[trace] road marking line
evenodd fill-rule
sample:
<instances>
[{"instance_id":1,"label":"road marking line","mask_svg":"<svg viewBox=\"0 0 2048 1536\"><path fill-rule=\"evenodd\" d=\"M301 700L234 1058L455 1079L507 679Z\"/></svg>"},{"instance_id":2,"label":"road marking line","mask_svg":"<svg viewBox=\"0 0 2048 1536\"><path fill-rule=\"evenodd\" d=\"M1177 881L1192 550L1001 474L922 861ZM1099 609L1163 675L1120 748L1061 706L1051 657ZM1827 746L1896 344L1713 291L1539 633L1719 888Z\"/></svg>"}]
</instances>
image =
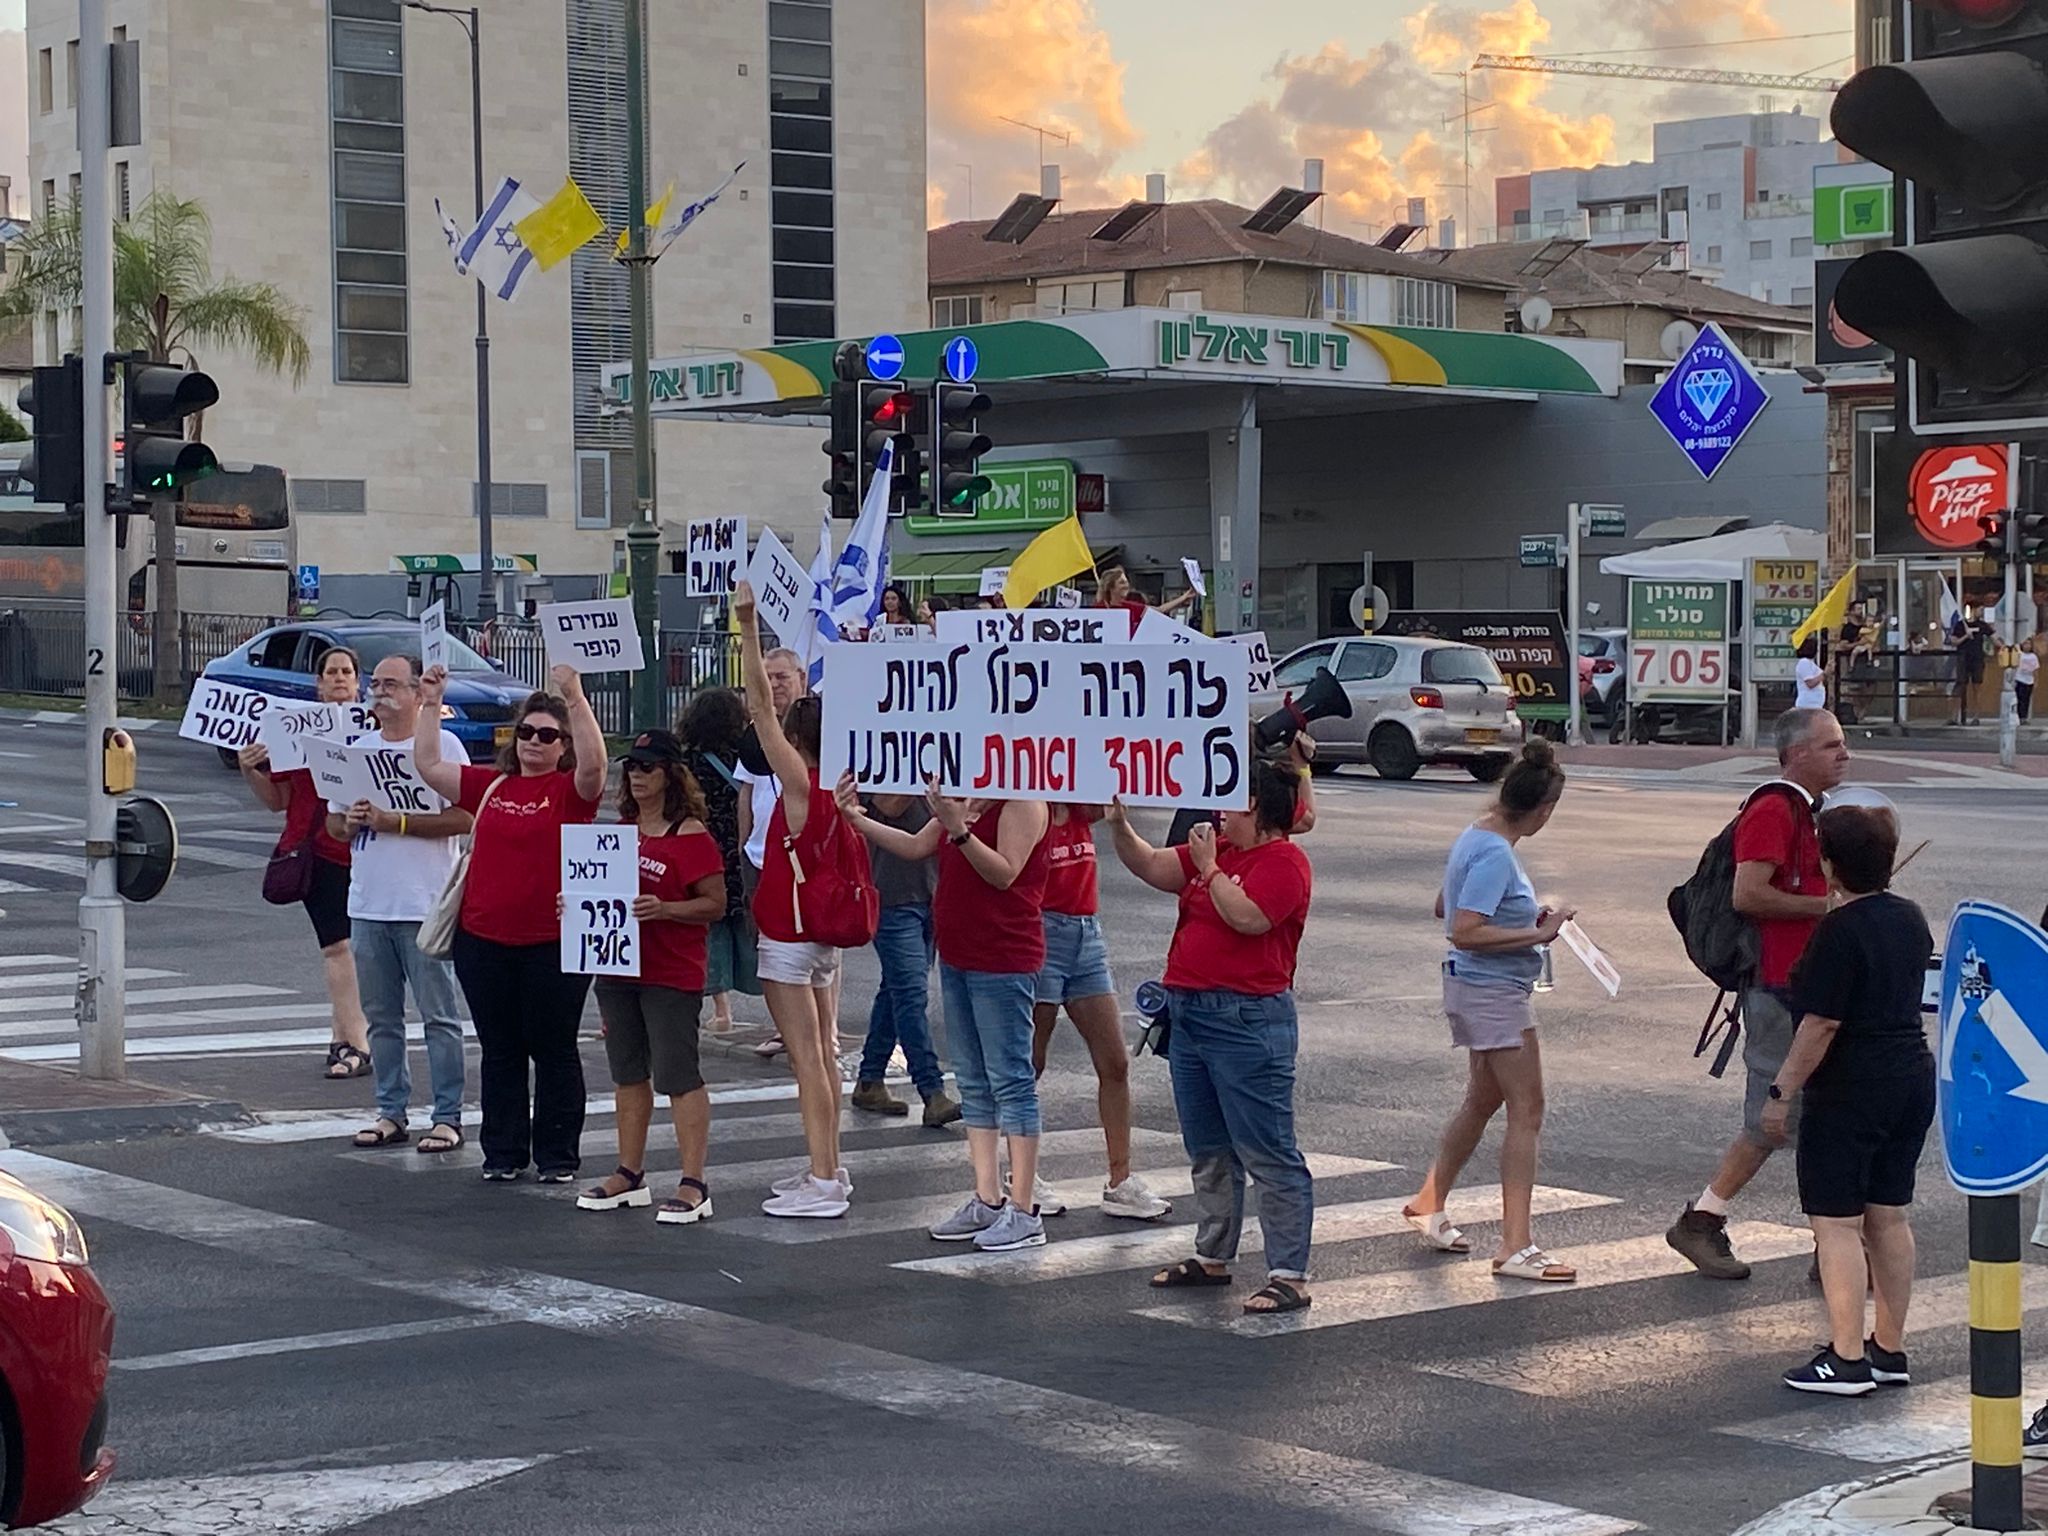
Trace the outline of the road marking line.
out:
<instances>
[{"instance_id":1,"label":"road marking line","mask_svg":"<svg viewBox=\"0 0 2048 1536\"><path fill-rule=\"evenodd\" d=\"M1450 1259L1424 1268L1379 1273L1314 1284L1312 1309L1279 1317L1255 1317L1242 1314L1237 1299L1211 1306L1175 1305L1133 1309L1134 1315L1254 1338L1311 1331L1487 1303L1524 1301L1541 1296L1570 1294L1690 1271L1689 1262L1669 1248L1662 1233L1560 1251L1560 1256L1577 1264L1581 1278L1573 1285L1497 1279L1485 1258ZM1806 1230L1758 1222L1738 1223L1728 1234L1737 1247L1757 1262L1811 1253L1811 1234Z\"/></svg>"},{"instance_id":2,"label":"road marking line","mask_svg":"<svg viewBox=\"0 0 2048 1536\"><path fill-rule=\"evenodd\" d=\"M42 887L32 886L8 880L0 880L0 894L31 894L40 895L57 893L46 892Z\"/></svg>"},{"instance_id":3,"label":"road marking line","mask_svg":"<svg viewBox=\"0 0 2048 1536\"><path fill-rule=\"evenodd\" d=\"M23 990L39 989L57 992L67 998L75 989L79 974L74 970L64 972L10 975L0 975L0 990ZM176 971L141 967L132 967L125 972L128 981L148 981L172 978L182 974Z\"/></svg>"},{"instance_id":4,"label":"road marking line","mask_svg":"<svg viewBox=\"0 0 2048 1536\"><path fill-rule=\"evenodd\" d=\"M83 855L21 852L9 850L0 853L0 867L15 867L68 876L83 881L87 864Z\"/></svg>"},{"instance_id":5,"label":"road marking line","mask_svg":"<svg viewBox=\"0 0 2048 1536\"><path fill-rule=\"evenodd\" d=\"M459 1316L182 1350L111 1361L116 1371L148 1371L397 1340L501 1325L510 1319L487 1315L467 1314Z\"/></svg>"},{"instance_id":6,"label":"road marking line","mask_svg":"<svg viewBox=\"0 0 2048 1536\"><path fill-rule=\"evenodd\" d=\"M1189 1256L1194 1249L1192 1224L1133 1226L1130 1230L1049 1244L1044 1248L997 1254L957 1253L898 1263L891 1267L1005 1286L1024 1285L1168 1264ZM1315 1214L1314 1240L1317 1246L1394 1235L1412 1230L1400 1211L1410 1197L1398 1196L1319 1208ZM1449 1211L1455 1224L1474 1226L1499 1220L1500 1190L1497 1184L1455 1191ZM1619 1204L1613 1197L1540 1186L1533 1191L1532 1213L1539 1215ZM1256 1216L1245 1222L1241 1252L1256 1252L1262 1237ZM1178 1195L1188 1192L1188 1174L1182 1169L1175 1190L1154 1187L1157 1193Z\"/></svg>"},{"instance_id":7,"label":"road marking line","mask_svg":"<svg viewBox=\"0 0 2048 1536\"><path fill-rule=\"evenodd\" d=\"M1815 1413L1814 1405L1747 1423L1719 1427L1718 1433L1867 1463L1885 1464L1968 1448L1971 1436L1970 1384L1966 1375L1915 1384L1904 1390L1881 1388L1859 1400L1847 1417ZM2022 1401L2038 1401L2046 1384L2038 1374L2029 1374L2023 1385Z\"/></svg>"},{"instance_id":8,"label":"road marking line","mask_svg":"<svg viewBox=\"0 0 2048 1536\"><path fill-rule=\"evenodd\" d=\"M131 1481L116 1479L83 1511L44 1528L47 1536L133 1536L137 1533L244 1531L323 1536L505 1479L553 1459L544 1457L482 1461L435 1461ZM424 1514L421 1521L390 1522L398 1528L426 1529L434 1520Z\"/></svg>"},{"instance_id":9,"label":"road marking line","mask_svg":"<svg viewBox=\"0 0 2048 1536\"><path fill-rule=\"evenodd\" d=\"M53 817L45 821L33 823L17 823L0 827L0 836L40 835L60 835L68 831L83 830L84 822L80 819L68 817Z\"/></svg>"},{"instance_id":10,"label":"road marking line","mask_svg":"<svg viewBox=\"0 0 2048 1536\"><path fill-rule=\"evenodd\" d=\"M129 1040L126 1053L132 1057L159 1057L202 1056L271 1049L298 1048L326 1044L332 1039L331 1030L285 1030L192 1036L176 1035ZM20 1046L0 1051L0 1058L27 1063L69 1062L77 1060L79 1053L75 1040L53 1044Z\"/></svg>"},{"instance_id":11,"label":"road marking line","mask_svg":"<svg viewBox=\"0 0 2048 1536\"><path fill-rule=\"evenodd\" d=\"M274 1004L241 1008L175 1010L165 1013L140 1012L128 1015L127 1026L130 1033L153 1032L158 1034L179 1029L210 1028L250 1021L280 1021L288 1019L329 1018L331 1004ZM71 1037L77 1028L74 1015L0 1022L0 1041L30 1039L41 1034ZM311 1036L310 1043L324 1043L332 1035L310 1032L301 1032ZM14 1052L0 1050L0 1056L14 1057ZM15 1050L37 1049L29 1045Z\"/></svg>"},{"instance_id":12,"label":"road marking line","mask_svg":"<svg viewBox=\"0 0 2048 1536\"><path fill-rule=\"evenodd\" d=\"M0 970L55 966L68 966L77 964L77 955L37 954L12 956L0 956Z\"/></svg>"},{"instance_id":13,"label":"road marking line","mask_svg":"<svg viewBox=\"0 0 2048 1536\"><path fill-rule=\"evenodd\" d=\"M150 989L127 992L126 997L129 1006L264 997L285 997L294 995L289 989L245 983ZM0 1014L30 1014L53 1005L47 998L12 998L0 1000Z\"/></svg>"},{"instance_id":14,"label":"road marking line","mask_svg":"<svg viewBox=\"0 0 2048 1536\"><path fill-rule=\"evenodd\" d=\"M1395 1536L1618 1536L1641 1527L1619 1518L1234 1432L977 1371L946 1366L685 1303L508 1266L452 1272L441 1256L379 1238L24 1152L0 1152L0 1165L76 1213L328 1277L433 1299L500 1317L658 1352L693 1372L724 1372L960 1430L1126 1473L1139 1466L1234 1495Z\"/></svg>"},{"instance_id":15,"label":"road marking line","mask_svg":"<svg viewBox=\"0 0 2048 1536\"><path fill-rule=\"evenodd\" d=\"M1649 1352L1679 1375L1727 1361L1769 1353L1807 1351L1828 1332L1824 1308L1817 1290L1811 1299L1713 1314L1696 1319L1647 1325L1618 1332L1558 1339L1486 1356L1440 1359L1415 1367L1424 1373L1462 1379L1532 1396L1562 1399L1586 1397L1642 1383L1641 1362ZM1915 1281L1910 1319L1913 1336L1968 1322L1967 1274L1958 1273ZM2029 1311L2048 1307L2048 1271L2029 1266L2023 1272L2023 1300Z\"/></svg>"},{"instance_id":16,"label":"road marking line","mask_svg":"<svg viewBox=\"0 0 2048 1536\"><path fill-rule=\"evenodd\" d=\"M864 1203L857 1198L847 1216L827 1221L800 1221L753 1215L719 1222L723 1231L780 1245L796 1245L928 1228L952 1214L965 1198L971 1182L963 1142L940 1150L956 1173L957 1189L947 1194ZM1041 1137L1041 1158L1071 1153L1100 1153L1102 1144L1099 1129L1048 1132ZM1181 1198L1191 1193L1190 1174L1184 1163L1140 1170L1140 1176L1161 1195ZM1397 1165L1343 1157L1309 1155L1311 1169L1320 1178L1389 1170ZM1055 1182L1061 1198L1074 1207L1094 1206L1101 1192L1099 1179ZM892 1152L928 1149L890 1149L880 1154L847 1153L849 1170L859 1179L872 1172L895 1171L885 1160ZM1179 1135L1133 1128L1133 1147L1182 1145ZM763 1175L793 1168L794 1158L754 1165ZM1185 1251L1187 1239L1183 1238L1176 1251ZM1143 1235L1160 1235L1148 1227Z\"/></svg>"}]
</instances>

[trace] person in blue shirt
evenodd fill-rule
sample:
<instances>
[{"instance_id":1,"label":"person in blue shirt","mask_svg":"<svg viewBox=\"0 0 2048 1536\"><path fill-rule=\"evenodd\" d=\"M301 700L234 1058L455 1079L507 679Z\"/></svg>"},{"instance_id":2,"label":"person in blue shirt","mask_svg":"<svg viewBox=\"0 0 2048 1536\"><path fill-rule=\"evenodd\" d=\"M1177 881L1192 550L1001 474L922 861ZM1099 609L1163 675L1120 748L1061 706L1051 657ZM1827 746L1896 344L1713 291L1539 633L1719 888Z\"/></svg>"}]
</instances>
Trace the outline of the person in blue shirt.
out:
<instances>
[{"instance_id":1,"label":"person in blue shirt","mask_svg":"<svg viewBox=\"0 0 2048 1536\"><path fill-rule=\"evenodd\" d=\"M1533 738L1501 780L1496 805L1456 839L1435 913L1445 921L1448 950L1443 966L1444 1003L1454 1043L1468 1051L1469 1073L1464 1099L1443 1130L1438 1155L1416 1196L1402 1212L1430 1248L1465 1255L1473 1245L1444 1214L1449 1193L1495 1115L1504 1107L1508 1114L1499 1167L1503 1209L1499 1248L1491 1263L1496 1276L1565 1284L1577 1279L1576 1269L1555 1260L1532 1239L1531 1210L1544 1091L1532 996L1543 967L1541 948L1555 940L1574 909L1541 907L1514 845L1545 827L1563 794L1566 779L1549 741Z\"/></svg>"}]
</instances>

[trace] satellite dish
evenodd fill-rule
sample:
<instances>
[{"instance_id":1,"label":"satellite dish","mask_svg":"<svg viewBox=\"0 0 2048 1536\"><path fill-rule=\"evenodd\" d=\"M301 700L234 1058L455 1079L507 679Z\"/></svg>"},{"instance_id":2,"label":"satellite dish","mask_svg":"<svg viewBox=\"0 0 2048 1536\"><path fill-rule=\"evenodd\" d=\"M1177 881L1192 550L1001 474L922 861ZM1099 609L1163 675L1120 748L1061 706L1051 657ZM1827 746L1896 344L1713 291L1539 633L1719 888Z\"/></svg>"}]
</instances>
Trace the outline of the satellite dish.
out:
<instances>
[{"instance_id":1,"label":"satellite dish","mask_svg":"<svg viewBox=\"0 0 2048 1536\"><path fill-rule=\"evenodd\" d=\"M1370 630L1376 631L1384 626L1391 608L1391 602L1385 590L1375 585L1372 589L1374 620ZM1364 621L1366 589L1362 585L1352 593L1349 604L1351 622L1363 631L1367 628Z\"/></svg>"},{"instance_id":2,"label":"satellite dish","mask_svg":"<svg viewBox=\"0 0 2048 1536\"><path fill-rule=\"evenodd\" d=\"M1525 300L1521 305L1519 313L1521 322L1526 331L1534 333L1545 332L1553 320L1554 310L1551 302L1537 294Z\"/></svg>"},{"instance_id":3,"label":"satellite dish","mask_svg":"<svg viewBox=\"0 0 2048 1536\"><path fill-rule=\"evenodd\" d=\"M1699 335L1699 328L1688 321L1674 320L1665 327L1660 336L1660 351L1665 358L1675 361L1683 357Z\"/></svg>"}]
</instances>

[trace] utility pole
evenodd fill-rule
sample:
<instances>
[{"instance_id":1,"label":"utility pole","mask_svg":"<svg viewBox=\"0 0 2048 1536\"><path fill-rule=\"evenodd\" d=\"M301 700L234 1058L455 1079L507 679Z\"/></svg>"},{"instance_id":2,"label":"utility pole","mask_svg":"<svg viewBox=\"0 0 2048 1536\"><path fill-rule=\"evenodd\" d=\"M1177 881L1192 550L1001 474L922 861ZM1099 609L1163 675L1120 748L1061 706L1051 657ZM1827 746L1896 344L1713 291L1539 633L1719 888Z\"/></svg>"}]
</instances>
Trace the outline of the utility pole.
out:
<instances>
[{"instance_id":1,"label":"utility pole","mask_svg":"<svg viewBox=\"0 0 2048 1536\"><path fill-rule=\"evenodd\" d=\"M80 0L77 122L81 159L80 185L83 385L86 698L84 751L86 886L80 905L80 972L76 1002L81 1072L88 1079L125 1078L125 906L117 890L117 801L105 791L105 750L116 729L118 560L114 526L106 505L112 465L106 369L114 345L113 242L108 167L110 131L109 34L104 0ZM158 635L157 646L176 645L176 636Z\"/></svg>"},{"instance_id":2,"label":"utility pole","mask_svg":"<svg viewBox=\"0 0 2048 1536\"><path fill-rule=\"evenodd\" d=\"M662 726L662 670L658 639L657 567L660 539L655 503L655 470L649 394L652 262L648 254L645 224L647 193L646 160L647 109L644 70L646 0L625 0L628 129L628 254L632 366L630 383L636 517L627 532L628 568L636 630L640 635L645 665L633 678L632 723L635 732Z\"/></svg>"},{"instance_id":3,"label":"utility pole","mask_svg":"<svg viewBox=\"0 0 2048 1536\"><path fill-rule=\"evenodd\" d=\"M1566 589L1568 646L1566 661L1566 681L1569 697L1566 743L1572 746L1583 745L1582 701L1577 672L1582 607L1580 598L1582 525L1586 515L1580 503L1568 506Z\"/></svg>"}]
</instances>

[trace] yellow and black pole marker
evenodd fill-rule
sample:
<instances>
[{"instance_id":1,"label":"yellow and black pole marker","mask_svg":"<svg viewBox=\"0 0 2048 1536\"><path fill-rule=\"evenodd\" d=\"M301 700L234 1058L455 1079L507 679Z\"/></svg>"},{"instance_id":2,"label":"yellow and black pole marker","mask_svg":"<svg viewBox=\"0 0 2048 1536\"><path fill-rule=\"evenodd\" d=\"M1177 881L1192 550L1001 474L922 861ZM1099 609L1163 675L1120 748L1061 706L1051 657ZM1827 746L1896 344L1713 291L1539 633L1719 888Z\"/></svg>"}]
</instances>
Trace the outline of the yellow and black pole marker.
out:
<instances>
[{"instance_id":1,"label":"yellow and black pole marker","mask_svg":"<svg viewBox=\"0 0 2048 1536\"><path fill-rule=\"evenodd\" d=\"M2022 1529L2021 1276L2021 1212L2017 1194L1968 1199L1969 1305L1971 1389L1972 1527L2006 1533Z\"/></svg>"}]
</instances>

